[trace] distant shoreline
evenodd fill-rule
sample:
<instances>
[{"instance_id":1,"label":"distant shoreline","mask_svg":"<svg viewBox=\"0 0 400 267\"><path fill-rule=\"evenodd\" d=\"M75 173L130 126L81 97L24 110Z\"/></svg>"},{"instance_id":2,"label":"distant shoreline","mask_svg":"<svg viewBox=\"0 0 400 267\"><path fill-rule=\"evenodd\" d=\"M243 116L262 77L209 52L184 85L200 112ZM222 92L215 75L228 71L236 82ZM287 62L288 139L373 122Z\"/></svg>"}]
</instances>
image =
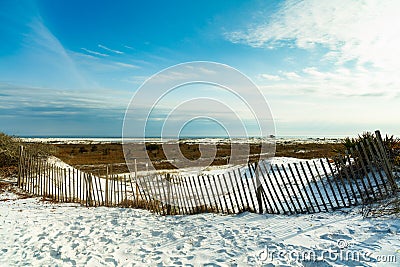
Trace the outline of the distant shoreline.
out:
<instances>
[{"instance_id":1,"label":"distant shoreline","mask_svg":"<svg viewBox=\"0 0 400 267\"><path fill-rule=\"evenodd\" d=\"M216 137L200 137L180 138L179 142L198 143L216 143L239 142L247 140L251 143L258 143L261 141L266 141L280 143L292 142L297 143L337 143L342 141L346 136L315 137L297 136L280 136L273 138L267 138L251 137L247 138L239 137L228 138ZM120 143L124 142L143 143L141 142L151 143L174 142L178 141L176 138L161 138L157 137L139 138L126 138L122 139L121 137L19 137L25 142L38 142L52 144L95 144Z\"/></svg>"}]
</instances>

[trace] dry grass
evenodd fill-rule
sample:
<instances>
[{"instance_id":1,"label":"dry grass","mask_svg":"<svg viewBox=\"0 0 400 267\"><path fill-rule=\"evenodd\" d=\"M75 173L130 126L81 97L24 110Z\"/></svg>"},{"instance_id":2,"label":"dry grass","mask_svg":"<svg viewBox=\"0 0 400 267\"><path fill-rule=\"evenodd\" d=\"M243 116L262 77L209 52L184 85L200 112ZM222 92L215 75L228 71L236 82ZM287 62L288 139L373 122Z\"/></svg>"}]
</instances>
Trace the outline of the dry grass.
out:
<instances>
[{"instance_id":1,"label":"dry grass","mask_svg":"<svg viewBox=\"0 0 400 267\"><path fill-rule=\"evenodd\" d=\"M324 144L316 143L303 143L305 144L297 143L293 144L292 142L288 144L278 144L276 148L276 156L281 157L293 157L303 159L325 158L326 157L331 158L335 157L339 153L343 154L345 150L344 146L340 143L328 143Z\"/></svg>"},{"instance_id":2,"label":"dry grass","mask_svg":"<svg viewBox=\"0 0 400 267\"><path fill-rule=\"evenodd\" d=\"M399 217L400 215L400 196L398 193L398 195L392 198L383 200L377 203L370 204L363 207L363 216L367 218L375 218L385 216L395 216Z\"/></svg>"},{"instance_id":3,"label":"dry grass","mask_svg":"<svg viewBox=\"0 0 400 267\"><path fill-rule=\"evenodd\" d=\"M113 164L113 173L123 173L129 171L125 163L122 145L118 143L109 143L107 144L53 144L56 148L55 156L69 164L82 170L98 174L106 174L106 164ZM342 144L324 144L308 143L304 144L292 143L287 144L278 144L276 148L276 156L294 157L304 159L308 159L326 157L333 157L339 152L344 153L344 148ZM168 169L176 169L173 165L168 162L161 145L157 144L151 144L147 146L147 151L153 165L157 170ZM227 164L227 157L229 157L231 152L231 144L218 144L216 157L211 165L216 166ZM190 160L197 160L200 156L198 144L186 143L181 143L180 148L183 155ZM250 162L257 161L259 157L260 145L253 143L250 147ZM139 171L145 169L145 164L138 164Z\"/></svg>"},{"instance_id":4,"label":"dry grass","mask_svg":"<svg viewBox=\"0 0 400 267\"><path fill-rule=\"evenodd\" d=\"M23 199L32 197L32 195L24 191L17 187L13 184L8 182L4 182L0 181L0 193L7 192L5 191L12 192L17 195L19 199ZM1 201L6 201L10 199L8 199L2 199Z\"/></svg>"}]
</instances>

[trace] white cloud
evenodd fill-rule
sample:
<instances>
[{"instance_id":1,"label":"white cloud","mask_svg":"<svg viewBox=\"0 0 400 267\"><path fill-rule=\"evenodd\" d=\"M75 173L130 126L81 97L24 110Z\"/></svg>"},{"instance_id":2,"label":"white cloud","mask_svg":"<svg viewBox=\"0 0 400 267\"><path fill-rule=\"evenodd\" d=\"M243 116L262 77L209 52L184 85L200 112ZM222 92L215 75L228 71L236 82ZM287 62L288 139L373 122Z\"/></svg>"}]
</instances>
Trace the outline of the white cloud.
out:
<instances>
[{"instance_id":1,"label":"white cloud","mask_svg":"<svg viewBox=\"0 0 400 267\"><path fill-rule=\"evenodd\" d=\"M141 67L136 66L136 65L125 63L120 62L116 62L115 64L122 67L129 68L137 69Z\"/></svg>"},{"instance_id":2,"label":"white cloud","mask_svg":"<svg viewBox=\"0 0 400 267\"><path fill-rule=\"evenodd\" d=\"M301 77L295 72L282 72L283 76L284 76L288 79L293 80L299 79Z\"/></svg>"},{"instance_id":3,"label":"white cloud","mask_svg":"<svg viewBox=\"0 0 400 267\"><path fill-rule=\"evenodd\" d=\"M395 97L400 86L400 81L394 82L397 78L388 76L385 72L371 72L367 70L362 70L352 71L346 68L337 68L330 71L322 71L314 67L303 68L301 75L294 73L283 73L281 77L286 76L287 78L280 81L269 84L265 82L259 85L263 92L267 94L294 95L311 95L309 94L324 96L342 96L346 97L351 96L382 96Z\"/></svg>"},{"instance_id":4,"label":"white cloud","mask_svg":"<svg viewBox=\"0 0 400 267\"><path fill-rule=\"evenodd\" d=\"M109 56L109 55L94 51L84 48L81 48L81 49L90 54L93 54L94 55L106 57Z\"/></svg>"},{"instance_id":5,"label":"white cloud","mask_svg":"<svg viewBox=\"0 0 400 267\"><path fill-rule=\"evenodd\" d=\"M124 110L126 107L131 96L130 92L121 91L113 89L78 90L63 90L51 88L47 88L24 86L9 84L0 84L0 91L5 95L0 98L0 110L5 108L12 109L16 109L29 107L54 108L68 108L72 110L81 108L92 109L117 109Z\"/></svg>"},{"instance_id":6,"label":"white cloud","mask_svg":"<svg viewBox=\"0 0 400 267\"><path fill-rule=\"evenodd\" d=\"M98 47L110 52L118 54L124 54L122 51L114 50L107 47L103 45L99 44Z\"/></svg>"},{"instance_id":7,"label":"white cloud","mask_svg":"<svg viewBox=\"0 0 400 267\"><path fill-rule=\"evenodd\" d=\"M264 22L250 26L247 30L228 33L227 38L233 42L241 42L256 47L277 47L284 45L286 41L294 41L297 47L307 49L313 48L317 44L323 45L332 51L326 57L335 59L342 63L355 59L359 64L370 63L376 67L389 68L399 65L397 58L400 54L400 25L398 21L400 6L400 2L396 0L381 1L377 0L357 1L350 1L344 0L330 1L308 0L304 1L290 0L284 3L278 12Z\"/></svg>"},{"instance_id":8,"label":"white cloud","mask_svg":"<svg viewBox=\"0 0 400 267\"><path fill-rule=\"evenodd\" d=\"M131 50L135 50L136 49L132 47L127 45L124 45L124 47Z\"/></svg>"},{"instance_id":9,"label":"white cloud","mask_svg":"<svg viewBox=\"0 0 400 267\"><path fill-rule=\"evenodd\" d=\"M137 85L140 85L150 77L148 76L142 76L134 75L136 76L132 76L127 78L125 78L120 81L124 82Z\"/></svg>"},{"instance_id":10,"label":"white cloud","mask_svg":"<svg viewBox=\"0 0 400 267\"><path fill-rule=\"evenodd\" d=\"M282 78L277 75L263 74L258 75L260 76L260 78L271 81L280 81L281 79Z\"/></svg>"},{"instance_id":11,"label":"white cloud","mask_svg":"<svg viewBox=\"0 0 400 267\"><path fill-rule=\"evenodd\" d=\"M332 1L307 0L303 1L289 0L282 3L279 9L275 14L255 23L250 24L247 29L228 33L225 36L234 43L243 43L255 47L261 47L278 50L284 46L301 48L312 52L315 58L316 53L320 55L319 59L309 60L304 58L299 62L306 67L291 73L282 71L282 84L286 85L288 91L299 86L293 84L288 81L292 79L303 83L304 87L311 88L316 92L328 93L333 92L343 95L395 95L400 92L400 28L399 18L400 1L394 0L381 1L377 0L355 1L340 0ZM330 69L325 68L330 63ZM321 47L325 49L315 49ZM325 66L321 67L322 62Z\"/></svg>"}]
</instances>

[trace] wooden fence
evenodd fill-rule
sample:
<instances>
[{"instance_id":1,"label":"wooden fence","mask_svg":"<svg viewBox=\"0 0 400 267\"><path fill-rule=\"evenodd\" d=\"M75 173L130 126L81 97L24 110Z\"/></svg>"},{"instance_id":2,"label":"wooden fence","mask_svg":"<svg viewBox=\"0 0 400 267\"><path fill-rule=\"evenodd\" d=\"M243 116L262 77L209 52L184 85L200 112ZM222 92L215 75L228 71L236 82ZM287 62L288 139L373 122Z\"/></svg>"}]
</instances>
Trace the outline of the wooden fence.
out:
<instances>
[{"instance_id":1,"label":"wooden fence","mask_svg":"<svg viewBox=\"0 0 400 267\"><path fill-rule=\"evenodd\" d=\"M113 175L112 165L108 169L106 177L101 177L72 168L62 168L49 163L47 159L33 158L21 148L19 167L18 186L29 193L59 202L75 202L90 206L113 206L143 208L163 215L190 214L209 212L232 214L247 211L259 213L280 214L292 214L321 212L368 203L385 198L399 191L379 131L377 131L374 138L365 140L343 155L339 155L333 159L324 159L301 161L297 163L275 164L271 161L263 161L234 169L225 173L182 177L184 176L166 174L137 177L133 175Z\"/></svg>"}]
</instances>

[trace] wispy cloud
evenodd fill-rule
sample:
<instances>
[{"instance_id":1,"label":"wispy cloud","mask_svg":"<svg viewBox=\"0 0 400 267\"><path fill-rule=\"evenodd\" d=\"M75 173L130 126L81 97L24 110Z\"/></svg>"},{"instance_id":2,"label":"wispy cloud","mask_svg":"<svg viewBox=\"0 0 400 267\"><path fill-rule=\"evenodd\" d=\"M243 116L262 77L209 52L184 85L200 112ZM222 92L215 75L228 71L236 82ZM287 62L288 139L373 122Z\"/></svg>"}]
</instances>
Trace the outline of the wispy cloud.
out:
<instances>
[{"instance_id":1,"label":"wispy cloud","mask_svg":"<svg viewBox=\"0 0 400 267\"><path fill-rule=\"evenodd\" d=\"M259 85L263 92L268 94L293 95L315 94L322 96L337 96L348 97L361 96L359 97L383 96L394 97L396 92L400 86L400 82L393 83L394 77L387 78L385 72L372 72L366 69L354 71L347 68L336 68L330 71L322 71L315 67L308 67L303 69L299 73L291 72L279 72L277 80L261 80Z\"/></svg>"},{"instance_id":2,"label":"wispy cloud","mask_svg":"<svg viewBox=\"0 0 400 267\"><path fill-rule=\"evenodd\" d=\"M400 41L400 25L398 21L398 13L400 2L395 0L383 1L374 0L362 1L348 1L344 0L332 1L304 0L306 1L288 0L283 3L279 11L271 17L262 22L250 25L247 29L226 33L226 37L232 42L243 43L256 47L264 47L273 48L282 46L293 45L305 49L310 49L318 45L322 45L330 50L326 57L335 60L339 63L355 60L361 64L368 62L377 67L386 67L398 66L398 61Z\"/></svg>"},{"instance_id":3,"label":"wispy cloud","mask_svg":"<svg viewBox=\"0 0 400 267\"><path fill-rule=\"evenodd\" d=\"M115 65L127 68L137 69L141 67L131 64L119 62L116 62Z\"/></svg>"},{"instance_id":4,"label":"wispy cloud","mask_svg":"<svg viewBox=\"0 0 400 267\"><path fill-rule=\"evenodd\" d=\"M259 78L266 80L273 81L280 81L281 79L282 78L277 75L265 74L261 74L260 73Z\"/></svg>"},{"instance_id":5,"label":"wispy cloud","mask_svg":"<svg viewBox=\"0 0 400 267\"><path fill-rule=\"evenodd\" d=\"M150 77L148 76L143 76L145 75L141 76L135 75L136 76L131 76L127 78L122 79L121 81L127 83L131 84L140 85Z\"/></svg>"},{"instance_id":6,"label":"wispy cloud","mask_svg":"<svg viewBox=\"0 0 400 267\"><path fill-rule=\"evenodd\" d=\"M57 77L61 81L69 80L65 84L78 88L87 86L87 79L82 75L67 49L65 49L63 45L59 40L46 26L40 17L34 17L27 25L30 31L24 35L24 49L23 53L26 61L24 65L31 74L46 72L50 76ZM32 64L36 68L31 68Z\"/></svg>"},{"instance_id":7,"label":"wispy cloud","mask_svg":"<svg viewBox=\"0 0 400 267\"><path fill-rule=\"evenodd\" d=\"M0 90L4 95L0 100L0 113L4 113L5 109L13 111L17 114L19 110L27 111L28 109L34 111L39 115L44 111L59 110L57 111L67 110L70 112L77 112L101 109L107 112L107 110L117 110L121 113L124 111L130 98L130 92L119 91L114 89L104 89L88 90L84 91L80 90L63 90L51 88L46 88L23 86L8 84L0 84ZM26 115L30 113L25 113Z\"/></svg>"},{"instance_id":8,"label":"wispy cloud","mask_svg":"<svg viewBox=\"0 0 400 267\"><path fill-rule=\"evenodd\" d=\"M314 55L320 55L319 59L313 61L302 58L303 69L299 69L295 72L282 73L278 75L289 91L300 86L289 82L293 79L304 84L306 88L314 88L314 92L333 93L348 95L370 96L375 95L392 95L400 90L400 82L398 78L400 74L400 48L400 25L398 21L398 11L400 7L400 2L395 0L383 1L372 0L362 1L348 1L344 0L332 1L304 0L305 1L289 0L282 3L278 12L261 21L253 22L246 28L224 34L226 38L234 43L242 43L254 47L260 47L279 50L283 46L311 51ZM277 81L279 77L269 76L264 76L267 80ZM321 61L330 68L321 67Z\"/></svg>"},{"instance_id":9,"label":"wispy cloud","mask_svg":"<svg viewBox=\"0 0 400 267\"><path fill-rule=\"evenodd\" d=\"M282 72L282 75L286 78L291 80L295 80L300 78L300 76L295 72Z\"/></svg>"},{"instance_id":10,"label":"wispy cloud","mask_svg":"<svg viewBox=\"0 0 400 267\"><path fill-rule=\"evenodd\" d=\"M103 45L99 44L98 47L110 52L118 54L124 54L122 51L116 50L111 49Z\"/></svg>"},{"instance_id":11,"label":"wispy cloud","mask_svg":"<svg viewBox=\"0 0 400 267\"><path fill-rule=\"evenodd\" d=\"M131 50L135 50L136 49L132 47L127 45L124 45L124 47Z\"/></svg>"},{"instance_id":12,"label":"wispy cloud","mask_svg":"<svg viewBox=\"0 0 400 267\"><path fill-rule=\"evenodd\" d=\"M81 48L81 49L90 54L104 57L110 56L109 55L102 53L91 50L85 48Z\"/></svg>"}]
</instances>

